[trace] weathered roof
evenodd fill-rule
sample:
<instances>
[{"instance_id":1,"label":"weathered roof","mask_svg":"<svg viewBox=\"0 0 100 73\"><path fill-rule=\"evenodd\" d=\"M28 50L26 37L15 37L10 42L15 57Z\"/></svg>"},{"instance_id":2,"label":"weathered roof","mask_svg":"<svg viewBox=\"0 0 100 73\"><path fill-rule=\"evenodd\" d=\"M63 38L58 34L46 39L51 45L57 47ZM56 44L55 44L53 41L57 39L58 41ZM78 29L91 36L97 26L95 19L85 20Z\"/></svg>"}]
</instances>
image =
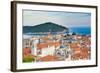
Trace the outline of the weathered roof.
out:
<instances>
[{"instance_id":1,"label":"weathered roof","mask_svg":"<svg viewBox=\"0 0 100 73\"><path fill-rule=\"evenodd\" d=\"M49 55L46 56L39 59L41 61L57 61L59 59L55 56Z\"/></svg>"}]
</instances>

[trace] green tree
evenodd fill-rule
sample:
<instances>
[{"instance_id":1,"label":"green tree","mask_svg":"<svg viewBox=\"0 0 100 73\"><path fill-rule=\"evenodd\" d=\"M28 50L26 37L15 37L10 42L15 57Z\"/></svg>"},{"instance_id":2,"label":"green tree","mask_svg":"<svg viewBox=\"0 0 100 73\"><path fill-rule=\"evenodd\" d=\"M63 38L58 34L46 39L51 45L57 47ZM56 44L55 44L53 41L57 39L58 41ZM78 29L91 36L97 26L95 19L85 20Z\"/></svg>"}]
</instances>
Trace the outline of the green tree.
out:
<instances>
[{"instance_id":1,"label":"green tree","mask_svg":"<svg viewBox=\"0 0 100 73\"><path fill-rule=\"evenodd\" d=\"M74 33L73 31L72 35L76 35L75 31Z\"/></svg>"},{"instance_id":2,"label":"green tree","mask_svg":"<svg viewBox=\"0 0 100 73\"><path fill-rule=\"evenodd\" d=\"M35 58L31 56L24 56L23 61L24 62L31 62L35 61Z\"/></svg>"}]
</instances>

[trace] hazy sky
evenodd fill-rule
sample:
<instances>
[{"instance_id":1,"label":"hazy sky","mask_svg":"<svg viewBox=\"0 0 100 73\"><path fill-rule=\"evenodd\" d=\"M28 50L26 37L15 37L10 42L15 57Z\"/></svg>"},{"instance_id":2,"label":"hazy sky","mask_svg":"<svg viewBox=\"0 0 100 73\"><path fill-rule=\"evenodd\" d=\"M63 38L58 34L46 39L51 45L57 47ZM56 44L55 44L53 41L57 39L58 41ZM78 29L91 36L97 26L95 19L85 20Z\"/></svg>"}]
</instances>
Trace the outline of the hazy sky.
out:
<instances>
[{"instance_id":1,"label":"hazy sky","mask_svg":"<svg viewBox=\"0 0 100 73\"><path fill-rule=\"evenodd\" d=\"M68 27L90 27L91 23L91 14L90 13L86 13L72 12L60 12L54 11L56 12L52 11L35 11L27 10L23 10L23 26L32 26L47 22L51 22L56 23L60 25L62 25Z\"/></svg>"}]
</instances>

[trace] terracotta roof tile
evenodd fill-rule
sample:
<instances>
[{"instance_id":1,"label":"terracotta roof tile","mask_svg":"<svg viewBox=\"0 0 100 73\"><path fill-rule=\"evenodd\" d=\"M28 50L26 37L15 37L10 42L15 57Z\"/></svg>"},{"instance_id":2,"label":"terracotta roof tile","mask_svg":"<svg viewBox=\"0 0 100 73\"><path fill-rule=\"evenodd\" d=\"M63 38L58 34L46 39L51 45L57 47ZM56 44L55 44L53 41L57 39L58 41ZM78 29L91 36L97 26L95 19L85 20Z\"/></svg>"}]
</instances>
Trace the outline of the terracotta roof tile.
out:
<instances>
[{"instance_id":1,"label":"terracotta roof tile","mask_svg":"<svg viewBox=\"0 0 100 73\"><path fill-rule=\"evenodd\" d=\"M39 43L41 44L37 44L37 48L39 49L42 49L48 47L48 44L44 43Z\"/></svg>"},{"instance_id":2,"label":"terracotta roof tile","mask_svg":"<svg viewBox=\"0 0 100 73\"><path fill-rule=\"evenodd\" d=\"M41 61L57 61L59 59L55 56L48 55L39 59Z\"/></svg>"},{"instance_id":3,"label":"terracotta roof tile","mask_svg":"<svg viewBox=\"0 0 100 73\"><path fill-rule=\"evenodd\" d=\"M26 55L31 54L31 48L24 48L23 50L23 54Z\"/></svg>"}]
</instances>

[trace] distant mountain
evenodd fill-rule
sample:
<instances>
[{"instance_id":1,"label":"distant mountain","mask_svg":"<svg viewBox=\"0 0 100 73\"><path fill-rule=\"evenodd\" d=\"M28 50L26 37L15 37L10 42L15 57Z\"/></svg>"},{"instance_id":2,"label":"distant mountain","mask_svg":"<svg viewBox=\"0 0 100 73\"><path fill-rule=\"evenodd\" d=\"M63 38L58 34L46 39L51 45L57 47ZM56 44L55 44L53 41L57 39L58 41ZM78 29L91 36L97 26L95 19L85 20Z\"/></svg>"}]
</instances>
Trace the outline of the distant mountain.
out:
<instances>
[{"instance_id":1,"label":"distant mountain","mask_svg":"<svg viewBox=\"0 0 100 73\"><path fill-rule=\"evenodd\" d=\"M44 32L42 33L49 32L68 32L68 28L65 27L61 25L50 22L45 22L47 23L38 24L40 25L30 26L23 26L23 33L33 33Z\"/></svg>"}]
</instances>

